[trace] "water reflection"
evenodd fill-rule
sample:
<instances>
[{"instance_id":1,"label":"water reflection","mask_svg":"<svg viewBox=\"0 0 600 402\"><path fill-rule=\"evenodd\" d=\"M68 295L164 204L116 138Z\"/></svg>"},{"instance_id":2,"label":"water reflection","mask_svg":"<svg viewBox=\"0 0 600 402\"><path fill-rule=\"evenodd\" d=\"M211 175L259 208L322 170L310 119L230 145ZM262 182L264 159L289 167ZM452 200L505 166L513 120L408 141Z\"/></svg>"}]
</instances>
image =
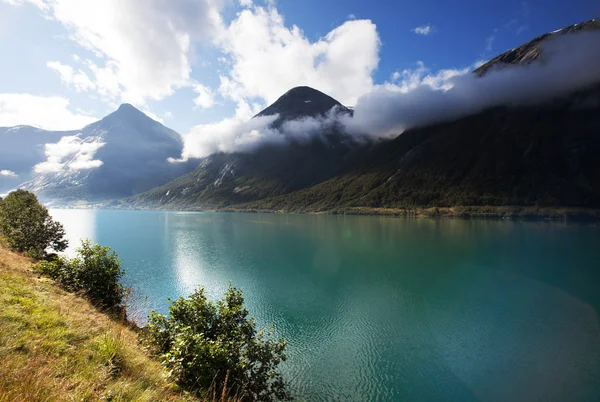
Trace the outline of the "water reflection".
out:
<instances>
[{"instance_id":1,"label":"water reflection","mask_svg":"<svg viewBox=\"0 0 600 402\"><path fill-rule=\"evenodd\" d=\"M69 246L65 253L71 256L75 254L75 250L80 244L82 239L92 239L96 238L96 219L97 215L96 211L83 209L68 210L60 209L50 209L50 213L53 219L63 224L65 230L69 241Z\"/></svg>"}]
</instances>

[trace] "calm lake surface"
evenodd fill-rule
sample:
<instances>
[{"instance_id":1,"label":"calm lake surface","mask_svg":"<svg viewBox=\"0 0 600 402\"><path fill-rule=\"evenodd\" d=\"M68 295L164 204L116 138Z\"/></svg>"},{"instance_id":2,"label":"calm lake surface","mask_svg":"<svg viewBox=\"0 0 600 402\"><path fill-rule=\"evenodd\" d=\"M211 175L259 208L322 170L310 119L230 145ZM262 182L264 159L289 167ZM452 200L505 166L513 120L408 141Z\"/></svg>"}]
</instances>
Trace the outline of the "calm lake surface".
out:
<instances>
[{"instance_id":1,"label":"calm lake surface","mask_svg":"<svg viewBox=\"0 0 600 402\"><path fill-rule=\"evenodd\" d=\"M220 298L230 281L243 289L248 309L261 326L274 326L278 334L288 339L288 360L282 369L295 395L305 401L600 401L600 227L575 224L447 220L411 220L378 217L72 210L51 210L53 216L64 224L73 246L84 236L116 249L127 271L125 282L133 288L136 319L142 321L150 309L167 312L167 299L190 294L197 285L204 285L212 298Z\"/></svg>"}]
</instances>

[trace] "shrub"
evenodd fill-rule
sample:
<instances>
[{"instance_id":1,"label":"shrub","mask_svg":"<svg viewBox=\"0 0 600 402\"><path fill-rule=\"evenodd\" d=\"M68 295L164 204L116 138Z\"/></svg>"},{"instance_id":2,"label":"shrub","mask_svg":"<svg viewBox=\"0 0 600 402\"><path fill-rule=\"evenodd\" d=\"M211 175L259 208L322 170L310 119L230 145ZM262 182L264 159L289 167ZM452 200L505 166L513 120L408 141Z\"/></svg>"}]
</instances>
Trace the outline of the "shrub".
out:
<instances>
[{"instance_id":1,"label":"shrub","mask_svg":"<svg viewBox=\"0 0 600 402\"><path fill-rule=\"evenodd\" d=\"M228 389L243 400L258 401L291 400L277 367L286 357L284 351L286 344L285 339L274 340L271 333L265 335L264 331L256 332L254 318L248 318L248 312L243 306L244 299L240 290L230 286L224 298L215 304L207 300L204 289L199 288L187 298L180 298L170 306L170 316L166 316L155 312L151 312L145 334L145 341L160 358L177 382L200 395L217 384Z\"/></svg>"},{"instance_id":2,"label":"shrub","mask_svg":"<svg viewBox=\"0 0 600 402\"><path fill-rule=\"evenodd\" d=\"M71 264L71 261L66 257L58 255L53 255L51 259L39 262L33 266L33 269L41 274L45 275L58 282L66 289L71 291L75 291L79 290L76 276Z\"/></svg>"},{"instance_id":3,"label":"shrub","mask_svg":"<svg viewBox=\"0 0 600 402\"><path fill-rule=\"evenodd\" d=\"M121 267L121 261L115 252L109 247L96 244L92 246L90 240L84 240L77 250L78 256L70 261L76 274L77 280L80 287L91 299L99 302L103 305L107 307L117 306L122 302L124 293L123 287L119 282L123 276L124 272Z\"/></svg>"},{"instance_id":4,"label":"shrub","mask_svg":"<svg viewBox=\"0 0 600 402\"><path fill-rule=\"evenodd\" d=\"M98 303L103 307L109 308L119 306L123 300L124 292L123 286L119 282L124 273L121 267L121 261L115 252L108 247L96 244L92 245L90 240L84 240L77 250L77 256L71 259L61 256L57 256L49 261L43 261L35 265L35 270L54 279L67 289L73 291L81 291L93 301Z\"/></svg>"},{"instance_id":5,"label":"shrub","mask_svg":"<svg viewBox=\"0 0 600 402\"><path fill-rule=\"evenodd\" d=\"M50 248L57 252L64 251L68 244L64 237L65 233L62 224L53 221L45 207L39 203L34 194L23 190L16 190L8 195L4 200L0 200L0 233L5 239L9 247L35 258L41 258L46 255L46 249Z\"/></svg>"}]
</instances>

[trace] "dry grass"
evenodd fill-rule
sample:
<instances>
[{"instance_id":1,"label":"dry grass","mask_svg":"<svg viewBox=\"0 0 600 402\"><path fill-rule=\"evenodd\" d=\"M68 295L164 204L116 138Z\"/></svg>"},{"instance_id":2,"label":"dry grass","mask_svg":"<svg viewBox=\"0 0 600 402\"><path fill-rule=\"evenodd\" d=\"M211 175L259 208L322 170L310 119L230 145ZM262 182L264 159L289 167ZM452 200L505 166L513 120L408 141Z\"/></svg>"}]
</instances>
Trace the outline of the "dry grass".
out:
<instances>
[{"instance_id":1,"label":"dry grass","mask_svg":"<svg viewBox=\"0 0 600 402\"><path fill-rule=\"evenodd\" d=\"M182 391L168 379L159 363L148 356L138 343L137 333L127 326L98 311L86 300L62 290L50 280L38 277L30 271L31 260L6 250L0 244L0 342L0 402L58 401L194 401L198 399Z\"/></svg>"}]
</instances>

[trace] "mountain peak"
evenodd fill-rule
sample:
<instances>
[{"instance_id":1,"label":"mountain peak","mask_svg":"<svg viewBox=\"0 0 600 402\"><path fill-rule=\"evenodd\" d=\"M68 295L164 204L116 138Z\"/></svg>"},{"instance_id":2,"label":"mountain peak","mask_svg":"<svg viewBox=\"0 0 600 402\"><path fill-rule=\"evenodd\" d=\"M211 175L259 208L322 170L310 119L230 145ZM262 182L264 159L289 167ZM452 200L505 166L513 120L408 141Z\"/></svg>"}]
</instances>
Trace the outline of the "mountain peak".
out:
<instances>
[{"instance_id":1,"label":"mountain peak","mask_svg":"<svg viewBox=\"0 0 600 402\"><path fill-rule=\"evenodd\" d=\"M138 109L136 108L132 105L128 103L122 103L117 110L117 112L136 112L143 113Z\"/></svg>"},{"instance_id":2,"label":"mountain peak","mask_svg":"<svg viewBox=\"0 0 600 402\"><path fill-rule=\"evenodd\" d=\"M290 120L305 117L310 117L323 116L333 108L337 107L345 110L346 108L339 102L333 98L317 90L307 86L299 86L289 90L271 105L256 116L266 116L279 114L279 121Z\"/></svg>"},{"instance_id":3,"label":"mountain peak","mask_svg":"<svg viewBox=\"0 0 600 402\"><path fill-rule=\"evenodd\" d=\"M535 60L539 59L542 55L542 44L558 36L572 34L587 31L596 31L600 30L600 21L593 19L565 27L539 36L522 45L497 56L487 62L473 71L478 75L483 75L492 69L502 68L509 65L525 65L530 63Z\"/></svg>"},{"instance_id":4,"label":"mountain peak","mask_svg":"<svg viewBox=\"0 0 600 402\"><path fill-rule=\"evenodd\" d=\"M107 119L111 121L115 120L122 121L128 121L133 122L138 121L153 120L148 116L144 113L132 105L128 103L122 103L118 109L104 118L103 121Z\"/></svg>"},{"instance_id":5,"label":"mountain peak","mask_svg":"<svg viewBox=\"0 0 600 402\"><path fill-rule=\"evenodd\" d=\"M308 86L298 86L291 89L285 93L282 97L289 96L328 96L324 94L324 93L313 88Z\"/></svg>"}]
</instances>

